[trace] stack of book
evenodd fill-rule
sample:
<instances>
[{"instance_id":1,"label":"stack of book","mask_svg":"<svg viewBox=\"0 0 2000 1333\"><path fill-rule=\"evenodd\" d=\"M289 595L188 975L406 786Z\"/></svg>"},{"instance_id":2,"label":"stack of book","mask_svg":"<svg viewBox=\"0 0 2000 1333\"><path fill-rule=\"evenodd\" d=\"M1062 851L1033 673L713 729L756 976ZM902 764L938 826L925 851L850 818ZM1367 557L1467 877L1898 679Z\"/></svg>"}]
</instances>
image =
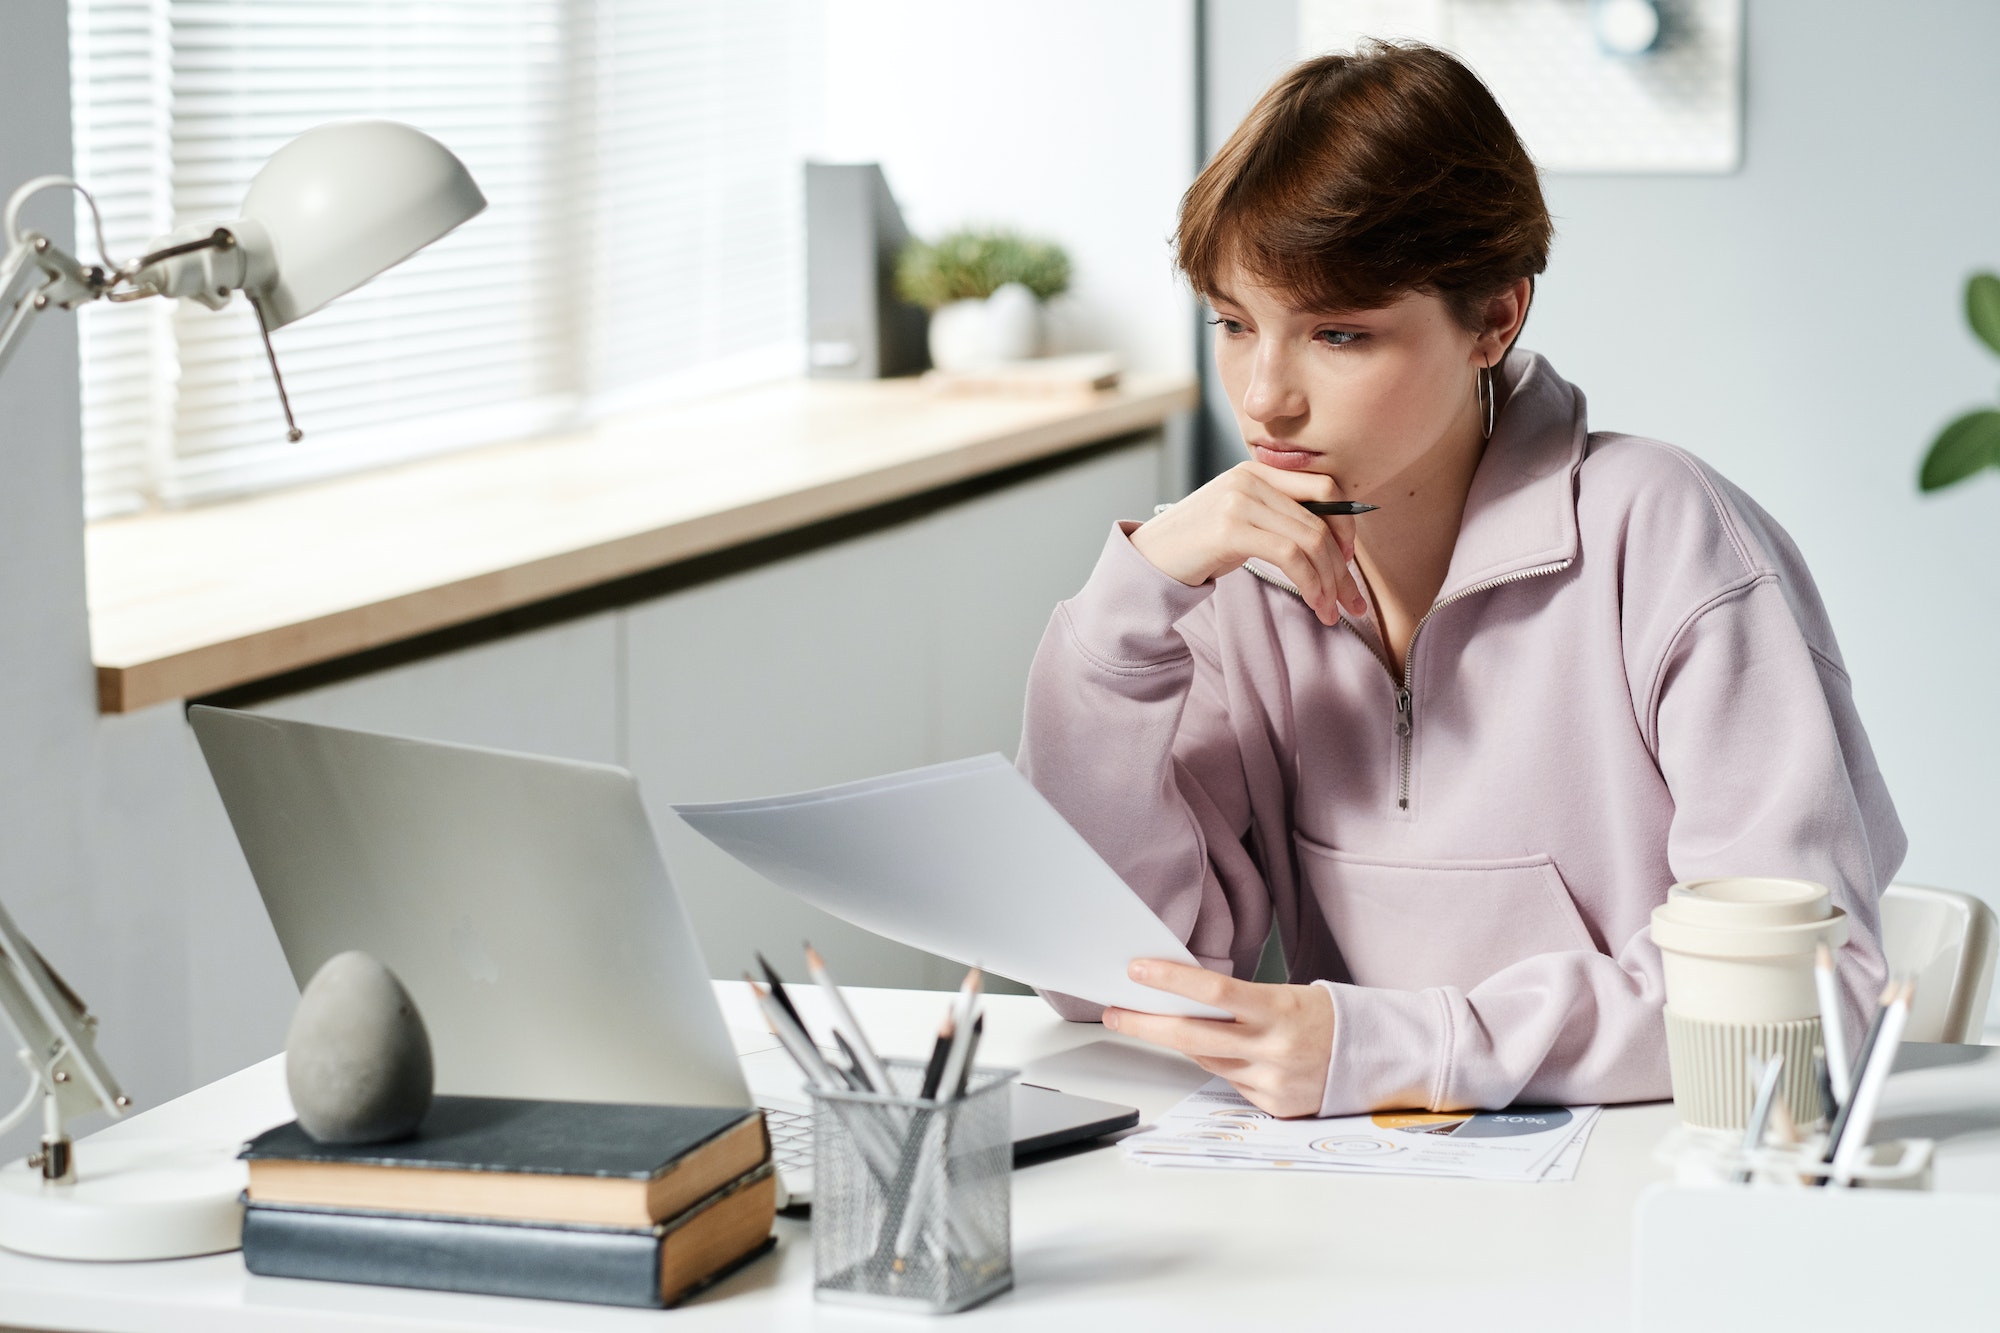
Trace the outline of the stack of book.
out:
<instances>
[{"instance_id":1,"label":"stack of book","mask_svg":"<svg viewBox=\"0 0 2000 1333\"><path fill-rule=\"evenodd\" d=\"M247 1268L257 1274L637 1306L671 1306L771 1247L777 1187L762 1113L754 1109L626 1105L439 1096L416 1138L386 1144L321 1145L292 1122L257 1136L240 1155L249 1163L242 1250Z\"/></svg>"}]
</instances>

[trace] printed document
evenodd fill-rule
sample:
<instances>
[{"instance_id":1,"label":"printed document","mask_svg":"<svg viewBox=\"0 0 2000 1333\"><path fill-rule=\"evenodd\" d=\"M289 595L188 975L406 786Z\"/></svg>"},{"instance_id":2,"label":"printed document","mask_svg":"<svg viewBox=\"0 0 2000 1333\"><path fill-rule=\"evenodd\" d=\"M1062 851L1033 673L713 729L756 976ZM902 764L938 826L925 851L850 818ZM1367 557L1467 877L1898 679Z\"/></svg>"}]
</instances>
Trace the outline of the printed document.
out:
<instances>
[{"instance_id":1,"label":"printed document","mask_svg":"<svg viewBox=\"0 0 2000 1333\"><path fill-rule=\"evenodd\" d=\"M1006 759L991 754L842 785L763 799L672 807L688 825L747 866L817 907L884 937L1036 986L1098 1003L1158 1014L1227 1018L1226 1012L1132 982L1125 971L1132 959L1153 958L1198 965L1184 945Z\"/></svg>"},{"instance_id":2,"label":"printed document","mask_svg":"<svg viewBox=\"0 0 2000 1333\"><path fill-rule=\"evenodd\" d=\"M1163 1116L1153 1128L1122 1140L1128 1156L1150 1165L1446 1176L1493 1180L1550 1181L1571 1179L1601 1107L1518 1107L1496 1112L1392 1112L1324 1119L1279 1119L1247 1102L1225 1081L1217 1077Z\"/></svg>"}]
</instances>

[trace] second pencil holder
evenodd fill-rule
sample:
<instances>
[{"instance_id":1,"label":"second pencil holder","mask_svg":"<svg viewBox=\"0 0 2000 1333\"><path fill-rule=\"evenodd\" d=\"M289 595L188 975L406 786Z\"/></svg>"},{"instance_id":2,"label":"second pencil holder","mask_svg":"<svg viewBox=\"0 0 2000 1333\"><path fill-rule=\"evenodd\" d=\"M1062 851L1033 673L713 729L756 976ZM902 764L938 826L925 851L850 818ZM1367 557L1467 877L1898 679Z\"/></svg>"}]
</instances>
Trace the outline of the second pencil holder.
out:
<instances>
[{"instance_id":1,"label":"second pencil holder","mask_svg":"<svg viewBox=\"0 0 2000 1333\"><path fill-rule=\"evenodd\" d=\"M814 1090L815 1177L812 1226L817 1300L939 1314L965 1309L1011 1287L1012 1070L975 1069L963 1097L938 1103L918 1099L925 1066L909 1061L888 1061L895 1094Z\"/></svg>"}]
</instances>

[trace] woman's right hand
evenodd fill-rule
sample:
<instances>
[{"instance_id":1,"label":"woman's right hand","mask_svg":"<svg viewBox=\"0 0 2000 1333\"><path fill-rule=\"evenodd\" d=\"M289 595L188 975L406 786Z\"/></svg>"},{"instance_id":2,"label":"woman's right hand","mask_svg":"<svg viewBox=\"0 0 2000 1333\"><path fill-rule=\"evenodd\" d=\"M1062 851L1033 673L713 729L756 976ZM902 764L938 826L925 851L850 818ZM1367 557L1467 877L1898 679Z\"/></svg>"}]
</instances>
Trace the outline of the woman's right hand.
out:
<instances>
[{"instance_id":1,"label":"woman's right hand","mask_svg":"<svg viewBox=\"0 0 2000 1333\"><path fill-rule=\"evenodd\" d=\"M1354 518L1317 516L1302 508L1302 501L1339 499L1333 480L1323 474L1283 470L1248 460L1233 467L1135 530L1129 539L1140 554L1161 571L1192 587L1234 570L1254 556L1274 566L1287 576L1325 625L1337 624L1342 606L1358 618L1367 615L1367 603L1348 566L1354 551Z\"/></svg>"}]
</instances>

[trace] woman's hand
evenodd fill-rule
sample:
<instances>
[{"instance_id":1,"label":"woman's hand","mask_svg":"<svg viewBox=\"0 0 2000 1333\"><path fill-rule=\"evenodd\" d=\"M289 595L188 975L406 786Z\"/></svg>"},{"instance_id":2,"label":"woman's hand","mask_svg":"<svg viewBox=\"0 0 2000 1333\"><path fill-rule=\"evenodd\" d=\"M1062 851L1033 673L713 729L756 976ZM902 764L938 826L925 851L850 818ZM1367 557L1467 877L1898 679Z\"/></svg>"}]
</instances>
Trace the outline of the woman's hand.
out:
<instances>
[{"instance_id":1,"label":"woman's hand","mask_svg":"<svg viewBox=\"0 0 2000 1333\"><path fill-rule=\"evenodd\" d=\"M1250 1102L1278 1117L1317 1116L1322 1105L1335 1023L1331 997L1323 987L1247 982L1202 968L1157 960L1136 960L1127 969L1134 981L1231 1012L1235 1021L1155 1015L1108 1007L1102 1017L1107 1029L1185 1053L1206 1071L1224 1078Z\"/></svg>"},{"instance_id":2,"label":"woman's hand","mask_svg":"<svg viewBox=\"0 0 2000 1333\"><path fill-rule=\"evenodd\" d=\"M1354 518L1317 516L1302 508L1302 501L1340 499L1332 479L1324 474L1283 470L1248 460L1230 469L1132 532L1131 543L1150 563L1184 584L1194 587L1240 567L1249 557L1261 558L1284 572L1325 625L1337 624L1342 605L1357 617L1367 614L1367 604L1348 566L1354 551Z\"/></svg>"}]
</instances>

